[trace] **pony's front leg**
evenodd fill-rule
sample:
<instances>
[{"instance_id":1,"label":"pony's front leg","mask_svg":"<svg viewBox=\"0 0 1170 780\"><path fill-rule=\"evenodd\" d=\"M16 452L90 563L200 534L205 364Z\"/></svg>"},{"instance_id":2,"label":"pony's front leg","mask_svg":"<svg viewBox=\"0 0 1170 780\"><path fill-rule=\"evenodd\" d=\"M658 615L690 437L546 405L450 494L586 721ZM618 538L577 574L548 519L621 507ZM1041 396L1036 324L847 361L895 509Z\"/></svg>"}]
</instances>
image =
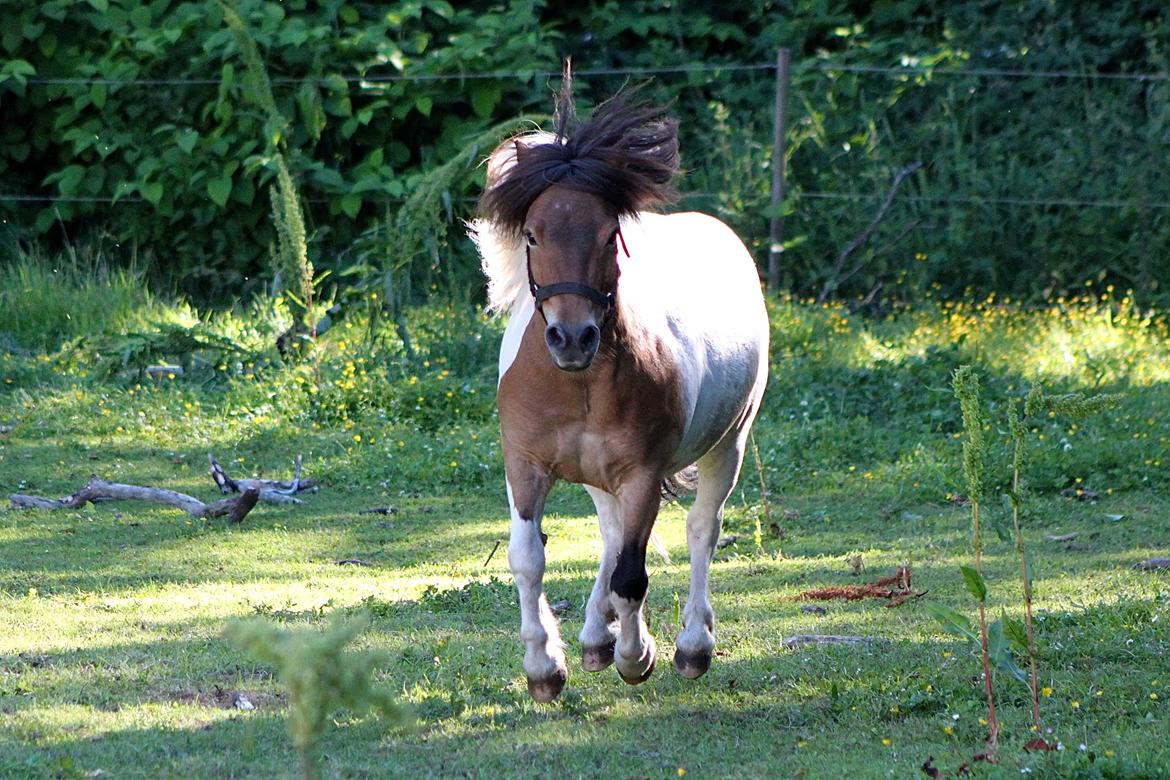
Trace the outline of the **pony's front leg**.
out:
<instances>
[{"instance_id":1,"label":"pony's front leg","mask_svg":"<svg viewBox=\"0 0 1170 780\"><path fill-rule=\"evenodd\" d=\"M518 591L521 616L520 636L525 646L523 666L527 676L529 694L537 701L550 702L562 691L567 678L567 664L557 622L542 591L542 585L545 568L545 555L540 526L544 503L551 484L549 478L526 464L507 468L507 485L511 516L511 530L508 548L508 558Z\"/></svg>"},{"instance_id":2,"label":"pony's front leg","mask_svg":"<svg viewBox=\"0 0 1170 780\"><path fill-rule=\"evenodd\" d=\"M617 495L621 524L621 544L610 580L611 602L618 618L620 631L615 650L615 663L622 679L633 686L644 681L653 673L656 659L656 644L645 623L642 610L648 589L648 574L646 568L646 548L657 514L660 498L660 477L653 475L623 486Z\"/></svg>"},{"instance_id":3,"label":"pony's front leg","mask_svg":"<svg viewBox=\"0 0 1170 780\"><path fill-rule=\"evenodd\" d=\"M597 510L603 546L599 571L586 607L585 622L580 634L582 665L586 671L595 672L602 670L613 664L616 642L619 634L616 614L611 597L611 579L621 546L620 512L617 500L612 494L595 487L584 486L593 499Z\"/></svg>"}]
</instances>

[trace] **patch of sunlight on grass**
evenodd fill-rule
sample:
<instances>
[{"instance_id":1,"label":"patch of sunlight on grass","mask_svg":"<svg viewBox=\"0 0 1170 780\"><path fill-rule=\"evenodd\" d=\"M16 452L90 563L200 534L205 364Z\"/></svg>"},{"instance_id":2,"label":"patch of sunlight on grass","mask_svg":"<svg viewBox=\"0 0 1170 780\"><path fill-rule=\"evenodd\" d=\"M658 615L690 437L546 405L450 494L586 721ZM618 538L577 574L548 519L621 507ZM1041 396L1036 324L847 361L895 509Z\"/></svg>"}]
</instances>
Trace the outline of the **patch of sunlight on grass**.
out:
<instances>
[{"instance_id":1,"label":"patch of sunlight on grass","mask_svg":"<svg viewBox=\"0 0 1170 780\"><path fill-rule=\"evenodd\" d=\"M948 302L921 306L885 320L870 320L852 314L840 303L817 308L781 302L779 317L788 333L776 343L782 348L805 347L816 350L816 341L832 341L831 359L853 369L924 358L932 351L956 349L962 360L1006 368L1030 380L1068 380L1092 387L1104 383L1125 382L1139 387L1170 380L1170 327L1165 314L1140 312L1129 297L1114 302L1107 297L1060 300L1040 310L991 299L980 302Z\"/></svg>"},{"instance_id":2,"label":"patch of sunlight on grass","mask_svg":"<svg viewBox=\"0 0 1170 780\"><path fill-rule=\"evenodd\" d=\"M113 710L80 705L61 704L51 707L31 707L23 709L13 716L12 728L25 739L41 746L48 746L113 736L121 732L131 732L156 729L161 731L194 730L219 722L239 717L239 712L232 710L173 702L166 704L148 703L137 705L123 705Z\"/></svg>"}]
</instances>

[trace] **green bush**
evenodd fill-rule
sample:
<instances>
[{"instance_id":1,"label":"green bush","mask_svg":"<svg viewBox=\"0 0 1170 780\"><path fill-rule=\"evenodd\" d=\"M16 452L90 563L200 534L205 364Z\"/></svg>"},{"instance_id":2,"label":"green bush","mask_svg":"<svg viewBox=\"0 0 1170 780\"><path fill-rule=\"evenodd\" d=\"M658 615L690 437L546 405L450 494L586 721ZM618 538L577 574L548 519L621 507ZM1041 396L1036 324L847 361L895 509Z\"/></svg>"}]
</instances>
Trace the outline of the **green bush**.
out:
<instances>
[{"instance_id":1,"label":"green bush","mask_svg":"<svg viewBox=\"0 0 1170 780\"><path fill-rule=\"evenodd\" d=\"M451 227L468 214L477 188L474 162L491 144L483 135L498 122L548 108L548 76L567 53L581 75L598 68L616 72L577 77L583 108L615 92L640 69L771 63L781 45L793 51L783 285L801 294L879 295L893 301L926 292L1000 291L1030 298L1080 289L1086 280L1134 289L1143 302L1165 294L1170 272L1159 260L1170 248L1170 181L1148 162L1166 157L1170 85L1165 79L1021 78L1003 72L1160 73L1170 42L1165 6L1157 0L1053 4L1047 0L924 4L916 0L828 5L818 0L744 0L721 4L717 13L656 0L555 5L534 0L313 3L246 0L239 7L271 76L277 111L291 122L285 135L290 170L304 197L312 260L317 269L339 271L359 253L380 269L410 267L397 286L404 299L425 299L433 289L474 297L481 284L470 246ZM142 251L156 279L204 301L234 301L270 280L265 260L273 235L265 192L274 177L269 121L248 100L238 49L217 1L19 0L9 4L0 44L0 103L8 120L0 130L0 171L7 193L40 193L53 200L42 204L4 202L3 210L22 236L56 239L58 221L72 231L99 224ZM670 71L657 76L649 94L676 103L690 193L680 206L715 212L732 223L763 263L768 246L773 73L730 70ZM834 259L868 224L895 174L917 160L925 166L910 178L870 238L834 273ZM438 187L424 186L423 175L455 160ZM396 221L402 202L413 195L418 208ZM901 75L850 69L914 67ZM376 236L375 247L355 250L361 236ZM117 197L115 205L86 200Z\"/></svg>"},{"instance_id":2,"label":"green bush","mask_svg":"<svg viewBox=\"0 0 1170 780\"><path fill-rule=\"evenodd\" d=\"M8 193L46 193L57 200L41 206L5 203L27 236L48 234L59 219L69 226L99 222L154 256L152 270L160 281L205 300L228 301L256 289L273 236L267 191L277 172L269 153L270 121L253 106L235 42L218 2L140 2L136 0L24 2L6 9L0 94L7 121L0 130L0 171ZM544 97L536 80L362 81L365 77L471 72L555 64L557 35L539 30L533 3L516 1L503 8L455 8L442 0L389 6L260 2L240 2L240 11L266 60L280 114L293 120L285 135L290 167L309 205L306 216L315 255L329 259L416 187L421 171L454 156L471 136L487 130L496 115L512 117ZM112 207L86 198L118 198ZM28 78L68 80L28 83Z\"/></svg>"}]
</instances>

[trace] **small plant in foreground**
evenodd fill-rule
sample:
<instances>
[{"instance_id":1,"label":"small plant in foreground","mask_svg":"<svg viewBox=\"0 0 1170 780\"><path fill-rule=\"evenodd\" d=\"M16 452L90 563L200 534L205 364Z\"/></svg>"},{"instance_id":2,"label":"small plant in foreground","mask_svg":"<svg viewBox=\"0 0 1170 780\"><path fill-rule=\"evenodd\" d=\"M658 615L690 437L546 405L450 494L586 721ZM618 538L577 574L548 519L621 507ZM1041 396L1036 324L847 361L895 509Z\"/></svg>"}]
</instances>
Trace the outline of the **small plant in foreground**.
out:
<instances>
[{"instance_id":1,"label":"small plant in foreground","mask_svg":"<svg viewBox=\"0 0 1170 780\"><path fill-rule=\"evenodd\" d=\"M1115 397L1104 395L1088 397L1078 394L1046 396L1039 386L1034 386L1025 398L1023 414L1020 416L1018 400L1014 398L1009 406L1009 430L1012 441L1012 480L1009 494L1025 610L1025 621L1022 627L1015 621L1007 622L1009 637L1028 655L1030 671L1029 680L1031 695L1034 738L1026 747L1033 749L1054 749L1044 738L1039 703L1037 660L1032 609L1033 579L1032 566L1027 554L1020 523L1020 517L1025 486L1021 477L1025 461L1027 432L1026 418L1045 413L1082 419L1115 403Z\"/></svg>"},{"instance_id":2,"label":"small plant in foreground","mask_svg":"<svg viewBox=\"0 0 1170 780\"><path fill-rule=\"evenodd\" d=\"M960 404L964 431L966 438L963 444L963 462L972 517L972 543L975 567L960 566L968 590L979 601L979 612L981 655L988 709L988 734L986 758L994 762L998 741L998 727L993 682L989 654L989 640L986 616L986 602L987 588L982 575L982 535L980 511L986 456L986 445L983 433L986 416L980 404L979 379L972 367L968 365L958 368L953 377L954 392Z\"/></svg>"},{"instance_id":3,"label":"small plant in foreground","mask_svg":"<svg viewBox=\"0 0 1170 780\"><path fill-rule=\"evenodd\" d=\"M960 566L968 591L980 601L980 630L978 636L964 616L939 604L928 609L948 632L961 635L980 646L989 711L987 760L994 761L998 735L991 667L1030 686L1034 738L1025 745L1026 749L1054 749L1042 736L1043 730L1040 714L1036 647L1032 611L1032 566L1027 554L1020 521L1024 494L1023 470L1026 460L1027 418L1038 414L1083 418L1115 403L1115 397L1102 395L1089 397L1078 394L1046 396L1038 385L1026 396L1022 415L1018 397L1008 403L1008 431L1012 446L1011 483L1007 493L1011 508L1012 524L1022 583L1025 619L1023 623L1005 616L988 626L985 615L987 589L982 570L981 500L984 492L987 448L983 434L990 421L980 402L978 377L969 366L963 366L954 373L954 389L961 406L964 431L964 469L972 514L974 567ZM1012 654L1012 645L1029 658L1030 674L1026 674L1016 664Z\"/></svg>"},{"instance_id":4,"label":"small plant in foreground","mask_svg":"<svg viewBox=\"0 0 1170 780\"><path fill-rule=\"evenodd\" d=\"M1038 681L1032 610L1032 567L1028 559L1020 524L1020 513L1023 496L1023 484L1021 475L1024 461L1027 427L1018 410L1018 399L1013 398L1009 408L1009 430L1012 440L1012 482L1009 496L1011 505L1013 529L1020 569L1025 607L1025 626L1023 640L1029 660L1030 675L1029 680L1032 699L1033 730L1037 737L1029 744L1042 749L1048 747L1042 736L1042 725L1039 708ZM1038 385L1028 395L1025 404L1025 417L1040 392ZM1011 633L1017 644L1021 638L1014 626Z\"/></svg>"},{"instance_id":5,"label":"small plant in foreground","mask_svg":"<svg viewBox=\"0 0 1170 780\"><path fill-rule=\"evenodd\" d=\"M381 654L347 651L345 647L369 625L370 616L362 615L346 621L335 618L323 633L311 629L285 630L264 619L257 618L230 623L224 633L232 643L266 663L272 664L289 697L289 730L300 761L301 777L308 780L319 776L316 749L327 728L331 713L344 707L362 716L374 709L395 724L404 724L411 720L407 710L396 702L390 690L371 685L371 673L385 660Z\"/></svg>"}]
</instances>

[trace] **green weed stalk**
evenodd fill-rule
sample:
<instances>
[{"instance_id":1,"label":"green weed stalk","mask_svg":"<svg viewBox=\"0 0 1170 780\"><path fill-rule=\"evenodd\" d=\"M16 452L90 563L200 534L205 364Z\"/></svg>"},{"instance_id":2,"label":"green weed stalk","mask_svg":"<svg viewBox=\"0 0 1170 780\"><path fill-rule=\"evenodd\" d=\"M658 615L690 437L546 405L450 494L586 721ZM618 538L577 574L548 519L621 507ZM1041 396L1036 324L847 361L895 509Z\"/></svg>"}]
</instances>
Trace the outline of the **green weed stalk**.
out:
<instances>
[{"instance_id":1,"label":"green weed stalk","mask_svg":"<svg viewBox=\"0 0 1170 780\"><path fill-rule=\"evenodd\" d=\"M1020 517L1024 488L1022 477L1026 447L1027 427L1019 412L1018 399L1012 399L1009 409L1009 430L1013 446L1012 469L1012 487L1009 495L1012 511L1012 520L1021 577L1025 611L1026 646L1029 662L1029 680L1032 702L1033 732L1041 739L1043 732L1040 712L1036 646L1035 641L1032 602L1032 578L1020 522ZM1025 410L1032 406L1041 393L1038 387L1034 387L1025 400Z\"/></svg>"},{"instance_id":2,"label":"green weed stalk","mask_svg":"<svg viewBox=\"0 0 1170 780\"><path fill-rule=\"evenodd\" d=\"M1081 419L1093 415L1114 404L1118 397L1111 395L1100 395L1088 397L1078 393L1047 397L1039 386L1034 386L1025 398L1022 417L1019 412L1017 399L1013 399L1009 409L1009 430L1013 445L1011 502L1013 527L1020 570L1025 610L1025 645L1030 667L1029 677L1032 705L1033 729L1038 739L1042 739L1043 730L1040 712L1037 664L1037 652L1034 633L1032 568L1028 558L1020 522L1020 515L1025 487L1022 478L1026 454L1027 418L1043 414Z\"/></svg>"},{"instance_id":3,"label":"green weed stalk","mask_svg":"<svg viewBox=\"0 0 1170 780\"><path fill-rule=\"evenodd\" d=\"M779 528L772 519L769 494L765 482L762 463L753 430L749 437L760 487L763 512L763 520L767 521L770 529L774 527ZM754 539L757 556L763 557L763 533L760 513L756 512ZM783 557L782 550L777 550L778 557ZM778 538L783 539L783 532L781 528Z\"/></svg>"},{"instance_id":4,"label":"green weed stalk","mask_svg":"<svg viewBox=\"0 0 1170 780\"><path fill-rule=\"evenodd\" d=\"M972 366L964 365L957 369L953 376L953 389L961 408L965 439L963 445L963 462L972 519L972 544L975 561L975 568L961 567L968 589L979 600L979 612L981 655L988 710L988 734L986 758L994 762L998 744L998 725L993 682L989 653L988 630L986 615L986 598L987 590L982 573L982 534L980 513L981 499L984 489L984 476L987 447L983 432L987 417L980 404L979 379Z\"/></svg>"},{"instance_id":5,"label":"green weed stalk","mask_svg":"<svg viewBox=\"0 0 1170 780\"><path fill-rule=\"evenodd\" d=\"M269 248L275 273L291 279L289 297L295 305L300 326L308 332L311 343L316 344L317 317L314 308L315 290L313 265L309 257L304 215L300 198L287 162L285 134L290 123L280 112L276 104L267 70L255 41L246 24L230 0L221 0L226 22L233 35L238 50L245 67L244 87L247 97L261 109L265 117L265 140L277 172L276 182L270 189L273 222L277 238L275 246ZM320 386L320 366L314 349L315 362Z\"/></svg>"},{"instance_id":6,"label":"green weed stalk","mask_svg":"<svg viewBox=\"0 0 1170 780\"><path fill-rule=\"evenodd\" d=\"M275 667L277 676L286 689L289 697L289 732L298 755L301 780L314 780L320 776L317 748L328 727L331 714L339 709L348 709L361 716L375 710L397 726L410 722L409 712L397 702L389 689L370 684L372 671L386 660L379 654L348 651L346 647L370 624L369 614L363 614L351 620L333 619L326 631L320 632L311 629L285 630L262 618L231 622L224 633L232 643L261 661Z\"/></svg>"}]
</instances>

